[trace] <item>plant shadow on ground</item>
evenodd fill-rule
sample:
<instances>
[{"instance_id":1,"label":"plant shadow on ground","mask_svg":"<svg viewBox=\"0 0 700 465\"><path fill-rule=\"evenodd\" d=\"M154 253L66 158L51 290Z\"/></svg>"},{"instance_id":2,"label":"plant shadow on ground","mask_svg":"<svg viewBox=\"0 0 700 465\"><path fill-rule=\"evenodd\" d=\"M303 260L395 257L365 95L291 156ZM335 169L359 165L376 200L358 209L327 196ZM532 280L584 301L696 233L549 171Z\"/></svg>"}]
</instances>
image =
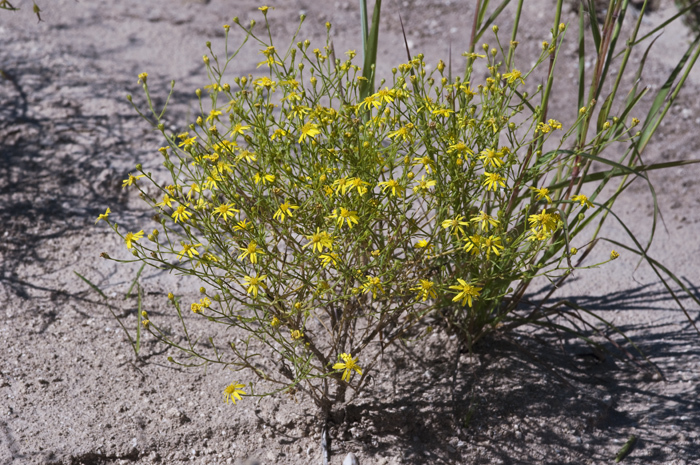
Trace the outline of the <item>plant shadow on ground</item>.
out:
<instances>
[{"instance_id":1,"label":"plant shadow on ground","mask_svg":"<svg viewBox=\"0 0 700 465\"><path fill-rule=\"evenodd\" d=\"M647 363L619 334L609 330L602 331L625 350L621 351L603 337L592 336L607 352L602 352L569 334L524 328L508 334L489 337L479 344L472 355L463 352L455 375L455 341L438 335L392 352L387 358L389 376L372 393L347 408L344 421L333 429L336 447L345 452L360 449L371 455L402 456L404 463L452 463L463 460L476 463L560 463L563 457L572 457L579 463L600 463L613 459L631 433L639 437L633 458L661 462L678 457L700 457L688 434L700 428L700 419L696 416L699 388L685 379L691 372L677 373L675 365L680 357L700 360L700 352L692 326L680 331L678 321L650 324L618 325L654 364ZM653 313L669 307L669 296L663 291L654 291L652 286L642 286L600 297L571 296L570 300L592 311L622 310ZM664 423L673 424L671 435L657 431L657 426ZM631 362L625 349L637 356Z\"/></svg>"},{"instance_id":2,"label":"plant shadow on ground","mask_svg":"<svg viewBox=\"0 0 700 465\"><path fill-rule=\"evenodd\" d=\"M8 292L23 299L49 297L53 302L66 300L66 290L43 286L40 276L50 273L70 272L81 259L81 242L99 214L107 208L126 204L128 197L120 183L140 153L156 146L157 140L139 116L123 101L114 97L123 93L114 89L131 87L125 82L85 90L86 73L98 74L98 70L75 69L67 64L64 69L43 67L39 64L17 60L13 66L3 68L0 83L0 221L3 226L0 244L0 281ZM132 207L119 217L125 224L130 225L143 218L144 212ZM59 250L53 240L74 237L69 250ZM56 73L63 73L60 89L54 82ZM146 141L136 149L132 137ZM186 101L186 95L175 92L174 97Z\"/></svg>"}]
</instances>

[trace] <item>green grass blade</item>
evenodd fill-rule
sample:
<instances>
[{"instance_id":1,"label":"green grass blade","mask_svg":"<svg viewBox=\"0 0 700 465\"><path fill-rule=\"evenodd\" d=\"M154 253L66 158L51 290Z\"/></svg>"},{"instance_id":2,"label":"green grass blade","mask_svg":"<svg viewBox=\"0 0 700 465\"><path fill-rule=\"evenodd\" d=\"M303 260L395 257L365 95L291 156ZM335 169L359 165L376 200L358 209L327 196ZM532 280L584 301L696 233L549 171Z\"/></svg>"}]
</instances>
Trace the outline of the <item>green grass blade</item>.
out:
<instances>
[{"instance_id":1,"label":"green grass blade","mask_svg":"<svg viewBox=\"0 0 700 465\"><path fill-rule=\"evenodd\" d=\"M486 1L484 7L482 10L482 14L480 19L481 27L477 33L475 40L479 40L486 31L494 22L510 2L512 0L504 0L492 13L487 20L483 23L483 13L485 13L486 7L489 4Z\"/></svg>"},{"instance_id":2,"label":"green grass blade","mask_svg":"<svg viewBox=\"0 0 700 465\"><path fill-rule=\"evenodd\" d=\"M145 267L146 263L144 262L141 266L137 273L135 278L134 279L125 296L124 300L126 300L131 297L131 292L136 284L142 272Z\"/></svg>"},{"instance_id":3,"label":"green grass blade","mask_svg":"<svg viewBox=\"0 0 700 465\"><path fill-rule=\"evenodd\" d=\"M141 286L138 286L137 291L138 300L137 309L137 320L136 339L134 347L137 355L140 349L141 330L142 320L142 290Z\"/></svg>"},{"instance_id":4,"label":"green grass blade","mask_svg":"<svg viewBox=\"0 0 700 465\"><path fill-rule=\"evenodd\" d=\"M101 289L76 271L74 271L75 274L86 283L102 297L106 300L110 299L105 295Z\"/></svg>"},{"instance_id":5,"label":"green grass blade","mask_svg":"<svg viewBox=\"0 0 700 465\"><path fill-rule=\"evenodd\" d=\"M641 133L636 145L636 149L638 153L642 152L657 129L663 118L675 99L672 95L677 95L696 61L700 52L700 36L698 36L689 47L666 81L654 100L645 120ZM686 62L688 65L678 84L673 89L673 83L686 66ZM670 93L673 97L666 100Z\"/></svg>"},{"instance_id":6,"label":"green grass blade","mask_svg":"<svg viewBox=\"0 0 700 465\"><path fill-rule=\"evenodd\" d=\"M636 40L629 45L634 46L660 31L696 6L700 4L700 0L698 0L685 8L681 10L676 14L653 29L643 36Z\"/></svg>"},{"instance_id":7,"label":"green grass blade","mask_svg":"<svg viewBox=\"0 0 700 465\"><path fill-rule=\"evenodd\" d=\"M592 37L594 41L596 52L600 52L601 42L601 34L596 12L595 0L588 0L588 6L589 24L591 31Z\"/></svg>"},{"instance_id":8,"label":"green grass blade","mask_svg":"<svg viewBox=\"0 0 700 465\"><path fill-rule=\"evenodd\" d=\"M364 51L364 56L363 77L365 78L360 87L360 98L361 100L374 93L374 84L378 42L379 28L381 12L381 0L376 0L373 13L371 26Z\"/></svg>"}]
</instances>

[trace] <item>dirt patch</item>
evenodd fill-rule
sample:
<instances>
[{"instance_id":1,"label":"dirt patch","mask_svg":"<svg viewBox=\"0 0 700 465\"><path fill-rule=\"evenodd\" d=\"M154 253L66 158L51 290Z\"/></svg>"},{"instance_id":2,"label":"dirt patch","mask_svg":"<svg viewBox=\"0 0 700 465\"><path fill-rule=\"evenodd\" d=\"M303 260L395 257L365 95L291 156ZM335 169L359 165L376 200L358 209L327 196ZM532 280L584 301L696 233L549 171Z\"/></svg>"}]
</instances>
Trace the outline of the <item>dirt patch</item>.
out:
<instances>
[{"instance_id":1,"label":"dirt patch","mask_svg":"<svg viewBox=\"0 0 700 465\"><path fill-rule=\"evenodd\" d=\"M2 299L0 381L0 464L244 463L318 463L320 429L314 406L302 395L225 405L221 391L231 381L229 372L178 369L167 362L170 351L146 338L138 361L113 317L100 298L72 273L77 270L118 300L114 310L131 329L136 326L136 298L122 299L136 270L100 260L100 252L115 253L123 248L106 228L94 226L95 217L109 205L124 226L146 228L150 221L135 197L122 192L121 182L137 163L157 170L159 140L125 102L127 92L141 100L136 74L147 70L153 91L164 99L171 79L178 81L169 124L182 128L196 111L193 89L206 84L201 61L205 40L220 40L223 25L238 15L242 22L258 16L257 3L222 1L78 2L57 0L47 5L38 25L26 1L20 14L1 13L0 92L0 295ZM609 463L631 433L640 439L626 463L692 463L700 461L699 347L697 335L651 271L626 255L602 269L582 272L557 293L610 319L628 334L663 374L662 378L639 358L629 363L595 352L571 337L525 330L483 342L474 355L456 352L454 341L438 333L413 344L398 346L384 354L369 391L345 411L332 428L334 464L351 451L365 464L483 463ZM380 74L405 59L397 13L401 12L412 53L423 52L430 63L467 48L471 8L453 0L386 2L380 48ZM697 237L700 168L692 166L652 174L666 226L659 228L651 254L669 265L698 296L700 242ZM324 21L332 21L337 49L360 49L356 2L317 3L298 0L280 4L269 16L282 41L292 36L299 13L307 13L304 37L319 41L325 34ZM700 110L694 96L700 83L697 71L647 155L646 163L697 157ZM143 276L146 309L166 327L177 325L164 296L171 290L194 296L197 286L178 277L147 270ZM527 3L518 56L526 63L548 34L552 2L538 0ZM666 32L648 62L644 84L659 88L688 38L680 26ZM652 201L640 183L618 202L618 211L637 234L648 234ZM574 80L561 79L552 113L570 117ZM253 73L258 51L252 46L236 65L235 74ZM560 64L562 75L573 77L576 69L575 45L571 42ZM668 0L645 20L645 28L658 23L673 10ZM686 298L683 302L697 322L698 310ZM624 232L612 224L609 237L624 238ZM200 321L192 319L193 331L204 331ZM574 12L566 12L565 21L575 22ZM622 360L627 355L606 344Z\"/></svg>"}]
</instances>

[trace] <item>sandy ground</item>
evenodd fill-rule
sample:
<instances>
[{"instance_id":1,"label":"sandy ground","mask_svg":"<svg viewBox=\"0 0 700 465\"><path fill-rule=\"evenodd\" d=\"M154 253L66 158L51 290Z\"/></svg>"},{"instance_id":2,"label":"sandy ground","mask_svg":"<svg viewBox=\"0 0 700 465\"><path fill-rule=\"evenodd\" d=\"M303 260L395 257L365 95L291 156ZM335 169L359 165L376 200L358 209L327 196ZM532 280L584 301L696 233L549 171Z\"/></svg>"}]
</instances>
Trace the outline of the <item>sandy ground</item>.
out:
<instances>
[{"instance_id":1,"label":"sandy ground","mask_svg":"<svg viewBox=\"0 0 700 465\"><path fill-rule=\"evenodd\" d=\"M173 368L166 360L170 352L146 338L138 361L105 303L72 273L77 270L109 294L115 311L131 329L135 327L136 300L123 298L136 270L99 259L100 252L119 253L124 247L106 227L93 225L96 216L110 206L124 226L146 228L149 223L136 198L121 190L121 181L137 162L156 168L160 142L125 102L127 92L142 100L136 75L147 70L153 91L164 97L171 79L178 81L169 123L182 128L195 114L193 89L207 84L201 62L206 40L221 41L222 26L238 15L243 22L260 16L253 1L122 0L113 2L59 0L45 2L42 23L31 14L31 2L18 1L21 13L0 12L0 134L0 343L0 464L137 464L320 463L319 432L316 411L303 396L241 401L236 407L222 403L221 391L231 381L228 371ZM417 345L397 347L387 353L370 391L347 409L345 421L333 427L333 464L352 451L363 464L484 463L608 463L632 433L640 439L625 463L691 464L700 462L700 348L696 333L648 267L638 267L634 257L627 255L601 269L580 272L556 294L602 314L626 332L664 375L608 355L600 357L576 339L526 330L486 341L474 357L456 352L454 341L437 333ZM407 0L386 2L380 56L380 74L404 58L397 12L401 12L413 53L423 52L433 62L446 57L449 43L459 52L467 48L472 1ZM700 167L692 166L652 174L666 226L659 228L651 254L664 262L699 296ZM337 50L360 49L357 2L279 1L270 18L282 41L293 33L299 13L309 15L302 36L321 43L325 21L332 21ZM700 109L697 99L700 81L697 69L659 136L644 155L648 163L698 157ZM167 291L194 296L196 285L165 273L144 272L145 308L163 321L175 322L165 302ZM672 27L655 45L643 84L658 88L688 41L683 27ZM547 36L553 1L528 0L518 56L529 57ZM642 238L649 232L652 203L647 189L639 182L618 202L617 211ZM562 62L553 113L570 118L576 49L571 41ZM257 49L249 48L234 69L237 75L255 72ZM647 29L673 10L668 1L644 22ZM697 323L699 310L688 298L681 300ZM622 229L612 224L605 236L624 240ZM611 248L603 244L597 252L602 258ZM564 20L576 22L576 16L567 11ZM194 331L206 330L193 320Z\"/></svg>"}]
</instances>

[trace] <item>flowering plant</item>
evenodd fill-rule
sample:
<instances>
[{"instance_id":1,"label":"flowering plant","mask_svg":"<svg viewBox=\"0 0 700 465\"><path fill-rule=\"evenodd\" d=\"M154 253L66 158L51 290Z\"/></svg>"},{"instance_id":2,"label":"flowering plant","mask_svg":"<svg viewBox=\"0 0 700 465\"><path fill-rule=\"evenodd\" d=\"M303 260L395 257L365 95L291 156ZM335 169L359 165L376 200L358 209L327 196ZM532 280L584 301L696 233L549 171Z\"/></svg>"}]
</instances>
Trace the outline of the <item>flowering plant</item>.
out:
<instances>
[{"instance_id":1,"label":"flowering plant","mask_svg":"<svg viewBox=\"0 0 700 465\"><path fill-rule=\"evenodd\" d=\"M212 338L213 356L197 346L184 329L188 344L179 344L145 313L142 324L155 337L209 363L220 363L267 383L261 392L256 384L234 382L224 390L225 400L236 402L241 396L304 390L328 416L335 402L345 402L348 387L355 395L364 388L382 350L396 339L421 336L416 326L427 314L439 315L469 346L496 328L512 327L552 314L541 308L525 317L515 310L530 282L539 275L560 282L578 266L571 261L581 247L587 256L598 236L581 241L580 234L595 217L602 223L629 176L639 176L655 166L639 165L638 157L659 123L660 102L641 127L631 113L642 94L633 89L631 97L615 117L610 110L618 84L594 116L604 73L596 74L587 103L582 104L569 128L547 114L555 63L568 27L560 22L560 0L550 41L544 42L532 68L521 72L515 64L517 20L510 41L504 48L493 25L495 45L477 53L474 44L487 25L477 13L465 73L455 78L442 60L430 72L421 54L392 70L392 77L373 90L374 66L357 67L354 50L337 59L329 36L324 48L313 48L307 39L281 50L265 37L233 20L261 50L260 75L236 76L229 83L227 69L239 52L216 54L210 43L203 59L211 84L196 92L202 113L185 133L169 133L152 102L146 72L140 75L153 121L167 142L159 150L170 179L164 182L140 166L123 183L135 187L154 210L160 227L149 233L121 231L106 212L101 216L122 238L136 260L200 279L202 298L188 305L193 313L246 334L246 338L223 352ZM616 162L601 156L604 149L614 143L628 144L629 150ZM617 194L601 202L598 196L611 179L623 179ZM528 78L545 67L546 84L528 87ZM609 49L600 44L613 38L607 25L597 51L602 61ZM180 298L169 296L182 320ZM607 169L589 173L593 161ZM480 82L474 69L488 73ZM620 256L613 250L602 262ZM261 7L266 26L269 8ZM227 45L231 26L225 25Z\"/></svg>"}]
</instances>

